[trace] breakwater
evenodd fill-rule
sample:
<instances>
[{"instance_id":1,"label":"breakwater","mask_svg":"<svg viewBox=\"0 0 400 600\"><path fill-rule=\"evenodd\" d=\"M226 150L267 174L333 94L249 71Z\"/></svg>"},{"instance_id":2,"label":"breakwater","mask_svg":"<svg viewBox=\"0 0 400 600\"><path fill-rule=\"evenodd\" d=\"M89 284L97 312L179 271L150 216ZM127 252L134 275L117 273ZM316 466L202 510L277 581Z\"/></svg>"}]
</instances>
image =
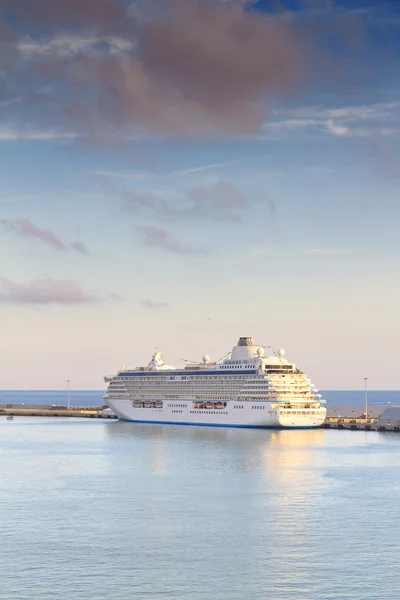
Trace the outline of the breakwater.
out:
<instances>
[{"instance_id":1,"label":"breakwater","mask_svg":"<svg viewBox=\"0 0 400 600\"><path fill-rule=\"evenodd\" d=\"M328 413L322 428L329 429L342 429L353 430L396 431L400 432L400 420L393 421L391 420L381 421L379 418L385 408L384 406L372 407L368 407L368 419L365 418L365 414L359 406L347 406L336 407L332 406L328 408ZM106 406L86 407L38 404L33 405L21 404L0 404L0 416L11 417L43 417L88 418L117 419L116 415Z\"/></svg>"},{"instance_id":2,"label":"breakwater","mask_svg":"<svg viewBox=\"0 0 400 600\"><path fill-rule=\"evenodd\" d=\"M385 423L386 424L381 423L379 419L361 419L345 418L327 417L321 428L328 429L348 430L377 431L389 431L400 432L400 425Z\"/></svg>"},{"instance_id":3,"label":"breakwater","mask_svg":"<svg viewBox=\"0 0 400 600\"><path fill-rule=\"evenodd\" d=\"M48 417L105 418L116 418L106 406L90 407L80 407L74 406L70 407L66 406L48 405L2 404L0 407L0 415L9 416L27 416Z\"/></svg>"}]
</instances>

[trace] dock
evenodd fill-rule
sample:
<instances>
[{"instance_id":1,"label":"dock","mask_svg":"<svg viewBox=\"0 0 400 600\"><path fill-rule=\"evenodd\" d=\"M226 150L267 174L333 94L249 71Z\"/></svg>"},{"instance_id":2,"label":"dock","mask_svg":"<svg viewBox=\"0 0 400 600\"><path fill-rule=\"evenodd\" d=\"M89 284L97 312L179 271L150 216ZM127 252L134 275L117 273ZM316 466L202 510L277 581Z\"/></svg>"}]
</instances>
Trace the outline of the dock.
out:
<instances>
[{"instance_id":1,"label":"dock","mask_svg":"<svg viewBox=\"0 0 400 600\"><path fill-rule=\"evenodd\" d=\"M328 416L321 428L328 429L337 429L358 430L362 430L366 431L373 430L378 430L378 419L372 419L344 417L330 417Z\"/></svg>"},{"instance_id":2,"label":"dock","mask_svg":"<svg viewBox=\"0 0 400 600\"><path fill-rule=\"evenodd\" d=\"M326 429L339 429L372 431L385 431L400 432L400 406L394 405L388 406L380 406L368 407L368 414L364 411L360 415L360 407L337 407L333 406L328 408L327 417L322 427Z\"/></svg>"},{"instance_id":3,"label":"dock","mask_svg":"<svg viewBox=\"0 0 400 600\"><path fill-rule=\"evenodd\" d=\"M400 432L400 424L381 424L379 419L359 419L349 418L327 417L322 427L325 429L358 430L369 431L389 431Z\"/></svg>"},{"instance_id":4,"label":"dock","mask_svg":"<svg viewBox=\"0 0 400 600\"><path fill-rule=\"evenodd\" d=\"M0 405L0 416L6 416L45 417L90 418L114 419L118 418L111 411L104 406L92 407L74 407L50 405Z\"/></svg>"},{"instance_id":5,"label":"dock","mask_svg":"<svg viewBox=\"0 0 400 600\"><path fill-rule=\"evenodd\" d=\"M368 411L368 419L365 418L365 413L360 414L360 407L330 407L327 417L321 428L325 429L329 429L361 431L389 431L400 432L400 407L395 407L399 412L395 419L382 419L380 414L384 411L385 407L372 407ZM0 416L27 417L82 418L111 419L117 419L117 416L107 406L88 407L45 405L7 404L0 404ZM354 413L360 415L355 417Z\"/></svg>"}]
</instances>

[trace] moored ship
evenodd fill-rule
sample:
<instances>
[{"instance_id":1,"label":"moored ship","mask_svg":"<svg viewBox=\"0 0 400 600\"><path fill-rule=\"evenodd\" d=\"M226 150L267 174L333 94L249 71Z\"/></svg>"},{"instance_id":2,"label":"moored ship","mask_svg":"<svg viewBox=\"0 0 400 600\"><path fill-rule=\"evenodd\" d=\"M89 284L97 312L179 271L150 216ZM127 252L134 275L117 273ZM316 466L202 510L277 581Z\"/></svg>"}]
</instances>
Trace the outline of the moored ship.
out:
<instances>
[{"instance_id":1,"label":"moored ship","mask_svg":"<svg viewBox=\"0 0 400 600\"><path fill-rule=\"evenodd\" d=\"M115 375L105 378L108 388L104 398L111 410L122 420L150 423L215 426L265 428L306 428L322 426L326 416L325 402L306 374L296 365L288 361L283 350L266 357L264 347L257 346L251 337L241 337L227 359L217 362L211 362L208 356L204 356L201 362L188 364L180 370L163 363L161 351L157 350L147 366L120 370Z\"/></svg>"}]
</instances>

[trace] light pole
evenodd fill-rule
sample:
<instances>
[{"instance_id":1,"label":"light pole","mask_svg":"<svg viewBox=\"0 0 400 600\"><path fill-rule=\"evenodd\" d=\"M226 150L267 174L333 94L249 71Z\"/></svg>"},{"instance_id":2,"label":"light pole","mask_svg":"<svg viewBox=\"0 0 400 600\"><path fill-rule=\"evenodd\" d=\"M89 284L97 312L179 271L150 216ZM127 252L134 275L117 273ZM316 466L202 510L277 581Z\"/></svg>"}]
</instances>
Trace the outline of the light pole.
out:
<instances>
[{"instance_id":1,"label":"light pole","mask_svg":"<svg viewBox=\"0 0 400 600\"><path fill-rule=\"evenodd\" d=\"M368 397L367 384L368 378L366 377L364 378L365 388L365 414L366 422L368 419Z\"/></svg>"},{"instance_id":2,"label":"light pole","mask_svg":"<svg viewBox=\"0 0 400 600\"><path fill-rule=\"evenodd\" d=\"M70 380L67 380L68 390L68 410L70 410Z\"/></svg>"}]
</instances>

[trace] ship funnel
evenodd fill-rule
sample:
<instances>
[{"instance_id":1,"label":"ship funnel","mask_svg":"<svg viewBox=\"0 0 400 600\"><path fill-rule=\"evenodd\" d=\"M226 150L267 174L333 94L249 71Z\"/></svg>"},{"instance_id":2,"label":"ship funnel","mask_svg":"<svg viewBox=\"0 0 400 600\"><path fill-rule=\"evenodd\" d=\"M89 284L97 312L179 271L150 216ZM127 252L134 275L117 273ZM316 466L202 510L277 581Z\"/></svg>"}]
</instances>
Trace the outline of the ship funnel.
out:
<instances>
[{"instance_id":1,"label":"ship funnel","mask_svg":"<svg viewBox=\"0 0 400 600\"><path fill-rule=\"evenodd\" d=\"M256 346L252 337L240 337L238 342L237 346L241 347L248 346Z\"/></svg>"},{"instance_id":2,"label":"ship funnel","mask_svg":"<svg viewBox=\"0 0 400 600\"><path fill-rule=\"evenodd\" d=\"M257 348L252 337L241 337L238 342L237 346L234 347L231 354L231 360L246 360L251 359L257 357Z\"/></svg>"}]
</instances>

